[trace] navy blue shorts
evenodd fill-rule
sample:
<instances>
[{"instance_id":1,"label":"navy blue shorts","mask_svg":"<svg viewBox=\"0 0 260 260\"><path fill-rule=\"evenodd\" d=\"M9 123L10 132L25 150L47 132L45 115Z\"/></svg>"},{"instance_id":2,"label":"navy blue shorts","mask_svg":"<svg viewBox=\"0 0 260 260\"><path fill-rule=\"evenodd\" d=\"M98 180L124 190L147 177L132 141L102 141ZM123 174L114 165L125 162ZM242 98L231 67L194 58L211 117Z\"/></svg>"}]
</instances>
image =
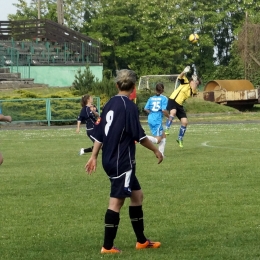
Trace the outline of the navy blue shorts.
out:
<instances>
[{"instance_id":1,"label":"navy blue shorts","mask_svg":"<svg viewBox=\"0 0 260 260\"><path fill-rule=\"evenodd\" d=\"M110 197L117 198L122 198L131 197L131 194L132 190L139 190L142 188L141 187L137 178L135 174L135 167L132 167L134 168L124 173L117 177L110 177L111 187Z\"/></svg>"},{"instance_id":2,"label":"navy blue shorts","mask_svg":"<svg viewBox=\"0 0 260 260\"><path fill-rule=\"evenodd\" d=\"M91 139L92 142L96 141L90 136L93 135L94 129L90 129L92 130L86 130L86 132L87 136Z\"/></svg>"},{"instance_id":3,"label":"navy blue shorts","mask_svg":"<svg viewBox=\"0 0 260 260\"><path fill-rule=\"evenodd\" d=\"M172 99L168 99L167 108L168 112L169 111L173 109L176 109L177 112L176 113L177 118L180 120L182 118L187 118L186 112L184 110L183 106L179 105L176 101Z\"/></svg>"}]
</instances>

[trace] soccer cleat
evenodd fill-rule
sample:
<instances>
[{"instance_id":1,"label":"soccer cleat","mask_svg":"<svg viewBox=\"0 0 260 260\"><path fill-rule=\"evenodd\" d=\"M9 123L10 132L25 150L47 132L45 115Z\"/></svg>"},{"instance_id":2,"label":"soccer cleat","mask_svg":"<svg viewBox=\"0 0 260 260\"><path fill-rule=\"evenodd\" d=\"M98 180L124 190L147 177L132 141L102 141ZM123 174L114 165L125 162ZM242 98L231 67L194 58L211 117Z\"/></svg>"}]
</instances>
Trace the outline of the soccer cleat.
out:
<instances>
[{"instance_id":1,"label":"soccer cleat","mask_svg":"<svg viewBox=\"0 0 260 260\"><path fill-rule=\"evenodd\" d=\"M140 250L139 249L154 248L158 248L162 245L161 244L160 242L153 242L148 239L145 243L141 243L137 242L136 245L136 249Z\"/></svg>"},{"instance_id":2,"label":"soccer cleat","mask_svg":"<svg viewBox=\"0 0 260 260\"><path fill-rule=\"evenodd\" d=\"M179 145L179 147L183 148L183 140L176 140Z\"/></svg>"},{"instance_id":3,"label":"soccer cleat","mask_svg":"<svg viewBox=\"0 0 260 260\"><path fill-rule=\"evenodd\" d=\"M84 148L81 148L79 152L79 155L83 155L84 153Z\"/></svg>"},{"instance_id":4,"label":"soccer cleat","mask_svg":"<svg viewBox=\"0 0 260 260\"><path fill-rule=\"evenodd\" d=\"M169 130L167 129L165 129L165 134L168 135L169 135Z\"/></svg>"},{"instance_id":5,"label":"soccer cleat","mask_svg":"<svg viewBox=\"0 0 260 260\"><path fill-rule=\"evenodd\" d=\"M104 248L105 247L102 247L101 252L103 254L115 254L123 252L122 251L115 247L113 247L110 249L109 250Z\"/></svg>"}]
</instances>

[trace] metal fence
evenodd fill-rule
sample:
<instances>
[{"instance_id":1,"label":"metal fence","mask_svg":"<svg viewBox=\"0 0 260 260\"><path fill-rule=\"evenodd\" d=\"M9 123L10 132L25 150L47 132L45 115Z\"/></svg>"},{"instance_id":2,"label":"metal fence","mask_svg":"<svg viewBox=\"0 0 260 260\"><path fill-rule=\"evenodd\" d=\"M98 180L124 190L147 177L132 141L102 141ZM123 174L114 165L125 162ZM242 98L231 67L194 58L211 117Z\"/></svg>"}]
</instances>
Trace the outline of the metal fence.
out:
<instances>
[{"instance_id":1,"label":"metal fence","mask_svg":"<svg viewBox=\"0 0 260 260\"><path fill-rule=\"evenodd\" d=\"M80 98L44 98L22 99L0 100L0 113L12 116L13 122L22 123L40 123L40 122L48 124L49 127L51 124L66 123L64 122L71 123L75 122L78 116L81 109L80 100L82 99ZM100 97L93 97L93 102L96 107L100 111Z\"/></svg>"}]
</instances>

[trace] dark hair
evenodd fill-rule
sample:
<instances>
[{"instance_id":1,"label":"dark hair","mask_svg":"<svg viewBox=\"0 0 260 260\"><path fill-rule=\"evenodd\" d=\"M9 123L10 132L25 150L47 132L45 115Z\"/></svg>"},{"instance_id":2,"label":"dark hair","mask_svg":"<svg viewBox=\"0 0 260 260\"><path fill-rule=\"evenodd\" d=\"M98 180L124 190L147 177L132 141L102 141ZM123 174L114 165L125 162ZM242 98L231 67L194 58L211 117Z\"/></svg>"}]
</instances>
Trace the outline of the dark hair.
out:
<instances>
[{"instance_id":1,"label":"dark hair","mask_svg":"<svg viewBox=\"0 0 260 260\"><path fill-rule=\"evenodd\" d=\"M164 87L163 83L157 83L156 86L156 88L155 88L158 95L159 95L164 92Z\"/></svg>"},{"instance_id":2,"label":"dark hair","mask_svg":"<svg viewBox=\"0 0 260 260\"><path fill-rule=\"evenodd\" d=\"M123 91L127 91L131 90L134 86L136 82L137 78L137 76L135 72L131 70L125 69L121 69L123 70L116 71L117 75L115 80L119 90Z\"/></svg>"},{"instance_id":3,"label":"dark hair","mask_svg":"<svg viewBox=\"0 0 260 260\"><path fill-rule=\"evenodd\" d=\"M85 107L87 104L90 97L90 95L86 94L87 95L83 95L80 102L82 107Z\"/></svg>"}]
</instances>

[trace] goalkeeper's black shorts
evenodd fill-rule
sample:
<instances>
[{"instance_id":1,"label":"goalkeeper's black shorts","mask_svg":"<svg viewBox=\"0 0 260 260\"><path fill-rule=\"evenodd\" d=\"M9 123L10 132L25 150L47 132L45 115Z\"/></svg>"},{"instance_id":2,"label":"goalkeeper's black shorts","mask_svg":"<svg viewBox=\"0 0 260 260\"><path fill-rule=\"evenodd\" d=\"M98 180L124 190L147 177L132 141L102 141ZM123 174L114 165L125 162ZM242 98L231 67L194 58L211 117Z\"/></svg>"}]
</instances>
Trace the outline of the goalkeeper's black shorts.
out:
<instances>
[{"instance_id":1,"label":"goalkeeper's black shorts","mask_svg":"<svg viewBox=\"0 0 260 260\"><path fill-rule=\"evenodd\" d=\"M186 112L184 110L183 106L178 104L175 100L169 98L168 100L167 109L169 111L173 110L171 109L176 109L177 112L176 113L177 118L180 120L182 118L187 118Z\"/></svg>"}]
</instances>

